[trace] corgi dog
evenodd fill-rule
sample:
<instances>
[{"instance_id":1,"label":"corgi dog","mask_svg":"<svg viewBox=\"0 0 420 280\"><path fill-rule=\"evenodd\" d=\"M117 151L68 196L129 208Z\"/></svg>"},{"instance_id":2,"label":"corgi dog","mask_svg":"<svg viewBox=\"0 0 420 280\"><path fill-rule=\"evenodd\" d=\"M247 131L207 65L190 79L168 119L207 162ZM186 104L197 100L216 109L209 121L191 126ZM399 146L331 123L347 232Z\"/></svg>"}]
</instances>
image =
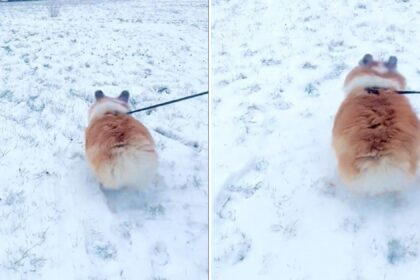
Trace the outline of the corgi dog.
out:
<instances>
[{"instance_id":1,"label":"corgi dog","mask_svg":"<svg viewBox=\"0 0 420 280\"><path fill-rule=\"evenodd\" d=\"M152 184L156 176L158 161L154 140L145 126L132 117L126 114L129 109L128 103L129 95L128 91L123 91L118 97L114 98L105 96L102 91L95 91L95 98L96 100L89 110L89 123L86 129L85 140L85 150L87 159L90 167L97 179L104 188L115 190L125 187L133 189L140 190Z\"/></svg>"},{"instance_id":2,"label":"corgi dog","mask_svg":"<svg viewBox=\"0 0 420 280\"><path fill-rule=\"evenodd\" d=\"M420 132L419 121L407 98L396 91L405 89L406 83L405 78L397 70L397 58L393 55L386 62L374 60L371 54L366 54L355 68L351 70L345 79L344 86L346 97L336 114L333 129L333 146L337 159L339 172L345 184L351 191L364 195L376 195L403 190L411 183L415 176L419 157ZM374 87L378 88L376 92L368 91L367 87Z\"/></svg>"}]
</instances>

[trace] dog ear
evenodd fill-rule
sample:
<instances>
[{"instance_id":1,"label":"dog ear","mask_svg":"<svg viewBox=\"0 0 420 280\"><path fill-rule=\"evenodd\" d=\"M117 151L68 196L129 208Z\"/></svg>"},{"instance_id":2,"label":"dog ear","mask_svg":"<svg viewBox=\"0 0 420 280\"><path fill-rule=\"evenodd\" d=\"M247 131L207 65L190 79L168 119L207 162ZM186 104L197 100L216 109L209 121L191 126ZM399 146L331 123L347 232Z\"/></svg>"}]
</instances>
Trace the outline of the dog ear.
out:
<instances>
[{"instance_id":1,"label":"dog ear","mask_svg":"<svg viewBox=\"0 0 420 280\"><path fill-rule=\"evenodd\" d=\"M370 54L365 54L362 59L359 63L359 65L366 65L370 64L373 60L373 56Z\"/></svg>"},{"instance_id":2,"label":"dog ear","mask_svg":"<svg viewBox=\"0 0 420 280\"><path fill-rule=\"evenodd\" d=\"M129 92L127 90L123 90L125 91L122 91L118 98L120 100L125 101L123 102L127 103L129 98Z\"/></svg>"},{"instance_id":3,"label":"dog ear","mask_svg":"<svg viewBox=\"0 0 420 280\"><path fill-rule=\"evenodd\" d=\"M98 90L95 92L95 96L96 100L98 100L105 97L104 93L100 90Z\"/></svg>"},{"instance_id":4,"label":"dog ear","mask_svg":"<svg viewBox=\"0 0 420 280\"><path fill-rule=\"evenodd\" d=\"M390 70L395 70L397 67L397 63L398 61L396 56L390 56L388 60L385 64L386 67Z\"/></svg>"}]
</instances>

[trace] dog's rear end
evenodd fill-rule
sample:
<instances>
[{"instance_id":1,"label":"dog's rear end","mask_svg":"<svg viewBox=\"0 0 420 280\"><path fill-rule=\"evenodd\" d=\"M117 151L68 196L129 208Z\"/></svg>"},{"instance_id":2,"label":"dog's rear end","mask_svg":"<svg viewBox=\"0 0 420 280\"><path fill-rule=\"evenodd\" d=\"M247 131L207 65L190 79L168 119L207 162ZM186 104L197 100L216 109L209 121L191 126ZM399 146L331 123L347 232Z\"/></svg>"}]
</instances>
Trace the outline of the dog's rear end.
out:
<instances>
[{"instance_id":1,"label":"dog's rear end","mask_svg":"<svg viewBox=\"0 0 420 280\"><path fill-rule=\"evenodd\" d=\"M345 82L345 90L347 95L336 116L333 131L333 146L337 156L339 171L347 186L353 191L357 193L374 195L389 192L399 191L405 188L412 180L416 173L419 151L420 136L419 131L419 122L406 97L398 94L394 91L404 89L405 85L405 78L396 71L397 58L392 57L386 62L374 61L371 55L365 55L360 64L349 73ZM368 87L380 87L379 94L370 94L364 89Z\"/></svg>"},{"instance_id":2,"label":"dog's rear end","mask_svg":"<svg viewBox=\"0 0 420 280\"><path fill-rule=\"evenodd\" d=\"M86 154L90 166L97 178L105 188L112 189L118 189L124 187L138 189L142 189L151 184L156 175L157 165L157 156L153 139L148 130L139 122L132 117L127 115L128 107L127 103L128 99L128 92L124 92L117 98L106 97L101 91L95 93L96 101L89 111L89 125L86 130Z\"/></svg>"}]
</instances>

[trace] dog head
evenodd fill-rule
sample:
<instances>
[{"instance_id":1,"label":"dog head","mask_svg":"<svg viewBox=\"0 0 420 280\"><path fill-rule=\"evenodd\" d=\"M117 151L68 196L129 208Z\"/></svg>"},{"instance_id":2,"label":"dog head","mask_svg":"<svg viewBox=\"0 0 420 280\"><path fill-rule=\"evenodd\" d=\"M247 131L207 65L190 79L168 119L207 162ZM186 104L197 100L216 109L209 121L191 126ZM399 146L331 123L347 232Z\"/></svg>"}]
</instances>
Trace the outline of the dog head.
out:
<instances>
[{"instance_id":1,"label":"dog head","mask_svg":"<svg viewBox=\"0 0 420 280\"><path fill-rule=\"evenodd\" d=\"M96 117L100 117L107 113L112 112L117 112L124 113L128 112L129 108L128 103L129 95L129 91L123 91L119 96L114 98L106 96L101 90L95 91L95 102L89 110L89 121Z\"/></svg>"},{"instance_id":2,"label":"dog head","mask_svg":"<svg viewBox=\"0 0 420 280\"><path fill-rule=\"evenodd\" d=\"M376 87L387 88L397 90L403 90L406 85L405 78L397 70L397 57L393 56L389 57L388 61L376 61L371 54L365 54L363 58L360 60L359 65L352 69L345 79L344 88L345 93L349 93L357 88Z\"/></svg>"}]
</instances>

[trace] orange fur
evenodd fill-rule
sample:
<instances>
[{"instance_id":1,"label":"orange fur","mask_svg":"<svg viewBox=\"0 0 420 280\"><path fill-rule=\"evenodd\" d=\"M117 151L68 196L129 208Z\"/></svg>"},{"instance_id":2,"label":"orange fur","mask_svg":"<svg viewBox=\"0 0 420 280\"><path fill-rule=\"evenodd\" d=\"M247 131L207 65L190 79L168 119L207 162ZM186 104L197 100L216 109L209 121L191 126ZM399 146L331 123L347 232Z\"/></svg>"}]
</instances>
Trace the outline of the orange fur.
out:
<instances>
[{"instance_id":1,"label":"orange fur","mask_svg":"<svg viewBox=\"0 0 420 280\"><path fill-rule=\"evenodd\" d=\"M87 159L93 171L100 182L107 188L117 189L123 187L135 187L141 188L142 180L138 175L145 170L155 170L157 156L155 151L153 138L145 126L132 117L118 110L124 110L119 107L114 111L105 107L95 116L96 106L102 106L114 102L121 103L120 101L109 97L104 97L97 101L89 111L91 120L86 130L85 146ZM154 174L144 174L146 178ZM127 104L122 104L127 110L128 108Z\"/></svg>"},{"instance_id":2,"label":"orange fur","mask_svg":"<svg viewBox=\"0 0 420 280\"><path fill-rule=\"evenodd\" d=\"M383 174L392 169L399 170L409 178L413 178L416 172L419 155L420 132L419 121L407 98L395 92L395 89L381 89L379 95L369 94L361 87L357 87L351 90L341 105L336 115L333 130L333 147L337 157L340 174L347 183L358 180L364 174L370 176L372 170L381 166L385 166ZM405 85L405 78L397 72L377 73L370 67L377 67L378 61L367 66L359 66L352 70L346 78L345 84L349 84L355 79L362 76L379 76L386 79L393 79L399 83L402 89ZM389 187L388 190L399 190L401 186ZM380 191L364 190L360 192L377 193ZM369 84L368 86L382 86ZM381 185L374 187L380 189Z\"/></svg>"},{"instance_id":3,"label":"orange fur","mask_svg":"<svg viewBox=\"0 0 420 280\"><path fill-rule=\"evenodd\" d=\"M368 67L360 65L356 67L346 76L344 84L346 85L348 84L356 78L362 76L366 75L367 76L374 76L386 79L394 80L400 85L399 89L401 89L405 88L406 84L406 80L405 79L400 73L396 72L390 72L390 71L383 73L374 70L377 66L378 67L382 66L381 62L373 61Z\"/></svg>"},{"instance_id":4,"label":"orange fur","mask_svg":"<svg viewBox=\"0 0 420 280\"><path fill-rule=\"evenodd\" d=\"M146 128L139 122L130 116L116 112L104 114L106 115L93 121L89 125L86 130L86 149L88 157L93 166L98 167L103 164L107 164L115 159L122 150L127 150L135 146L143 147L145 151L154 153L154 143L152 137ZM93 154L88 152L93 148L97 148L100 152Z\"/></svg>"}]
</instances>

